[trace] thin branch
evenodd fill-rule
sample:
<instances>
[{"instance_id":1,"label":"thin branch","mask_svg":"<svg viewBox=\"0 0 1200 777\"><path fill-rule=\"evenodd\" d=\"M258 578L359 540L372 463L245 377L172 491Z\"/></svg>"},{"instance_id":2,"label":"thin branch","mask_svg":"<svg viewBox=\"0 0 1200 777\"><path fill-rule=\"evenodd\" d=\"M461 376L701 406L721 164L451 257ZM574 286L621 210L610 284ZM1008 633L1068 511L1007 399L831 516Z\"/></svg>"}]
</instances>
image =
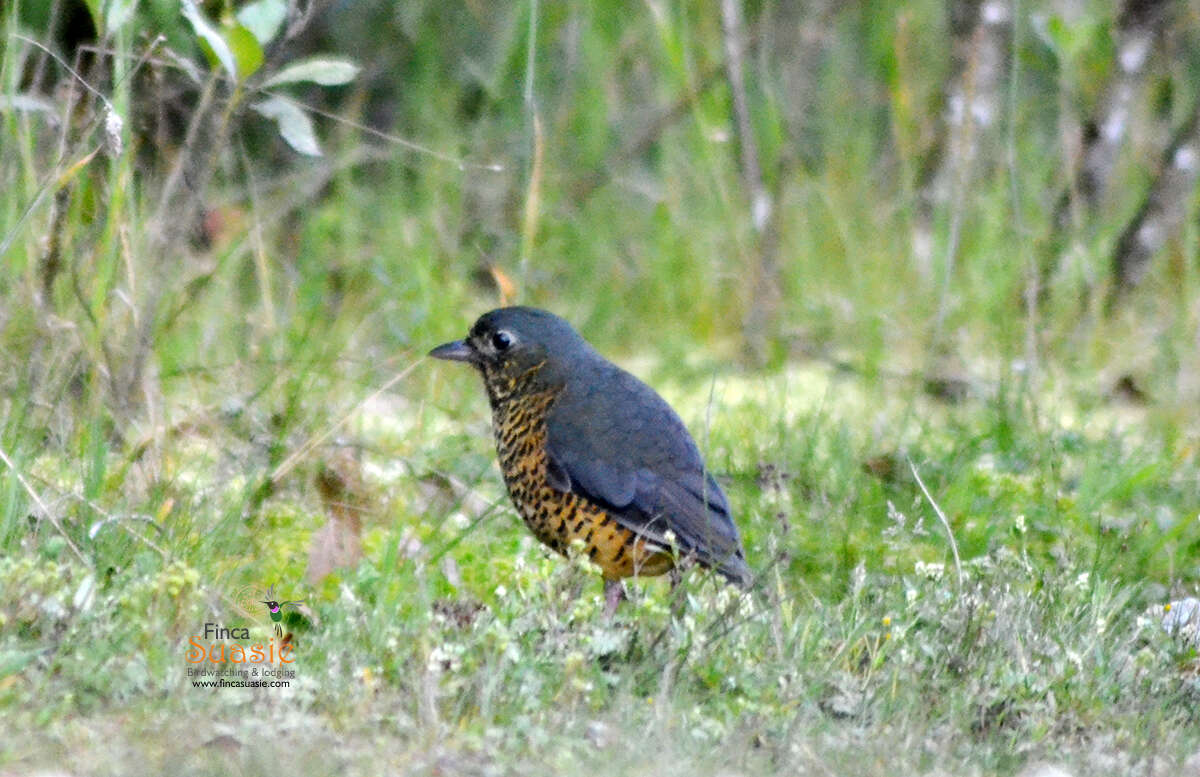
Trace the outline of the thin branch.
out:
<instances>
[{"instance_id":1,"label":"thin branch","mask_svg":"<svg viewBox=\"0 0 1200 777\"><path fill-rule=\"evenodd\" d=\"M922 492L932 507L945 529L953 555L960 589L962 588L964 580L958 548L949 522L945 514L929 492L911 458L905 456L906 460L915 479Z\"/></svg>"},{"instance_id":2,"label":"thin branch","mask_svg":"<svg viewBox=\"0 0 1200 777\"><path fill-rule=\"evenodd\" d=\"M524 104L529 115L530 127L531 157L521 237L520 270L522 288L528 286L530 266L540 210L544 149L544 136L535 93L535 86L537 42L538 0L530 0L526 68L524 90Z\"/></svg>"},{"instance_id":3,"label":"thin branch","mask_svg":"<svg viewBox=\"0 0 1200 777\"><path fill-rule=\"evenodd\" d=\"M606 157L602 163L582 176L574 186L571 199L575 202L584 202L598 189L612 179L621 166L644 155L651 150L665 132L683 118L695 105L700 97L719 81L721 66L713 65L699 75L693 89L688 90L649 121L641 132Z\"/></svg>"},{"instance_id":4,"label":"thin branch","mask_svg":"<svg viewBox=\"0 0 1200 777\"><path fill-rule=\"evenodd\" d=\"M754 235L754 265L751 269L750 299L742 325L747 350L755 361L765 361L769 336L777 335L780 279L776 258L779 242L775 203L765 184L747 95L744 59L748 43L741 0L721 0L721 14L726 72L732 99L743 184L750 203L750 214ZM776 186L782 186L784 164L781 160L776 182Z\"/></svg>"},{"instance_id":5,"label":"thin branch","mask_svg":"<svg viewBox=\"0 0 1200 777\"><path fill-rule=\"evenodd\" d=\"M91 85L72 67L54 52L39 41L15 32L11 37L32 45L40 49L66 70L83 86L103 103L108 110L114 110L113 106L107 97Z\"/></svg>"},{"instance_id":6,"label":"thin branch","mask_svg":"<svg viewBox=\"0 0 1200 777\"><path fill-rule=\"evenodd\" d=\"M447 153L438 151L422 144L400 137L321 109L285 93L266 88L247 86L256 95L263 95L284 99L310 114L315 115L407 149L454 165L461 170L476 169L499 173L505 169L504 165L471 163ZM186 60L170 60L149 56L154 48L166 39L160 35L146 52L139 56L135 70L143 64L151 64L164 69L182 72L186 75L193 75L187 68L193 64ZM91 51L114 59L120 57L133 58L109 48L98 46L80 46L81 50ZM218 71L212 74L232 86L236 83L226 75Z\"/></svg>"},{"instance_id":7,"label":"thin branch","mask_svg":"<svg viewBox=\"0 0 1200 777\"><path fill-rule=\"evenodd\" d=\"M0 458L13 474L36 505L43 515L60 534L79 561L89 568L93 566L82 553L60 522L18 469L4 450L0 447Z\"/></svg>"},{"instance_id":8,"label":"thin branch","mask_svg":"<svg viewBox=\"0 0 1200 777\"><path fill-rule=\"evenodd\" d=\"M303 445L284 460L272 473L269 480L271 485L277 484L296 464L348 422L364 405L373 400L408 376L414 369L425 360L421 357L391 378L381 387L357 403L351 408L339 419L322 432L311 438Z\"/></svg>"},{"instance_id":9,"label":"thin branch","mask_svg":"<svg viewBox=\"0 0 1200 777\"><path fill-rule=\"evenodd\" d=\"M505 168L504 164L492 163L488 164L468 162L462 158L436 150L399 136L382 131L341 116L320 109L284 93L266 89L258 89L256 93L283 99L293 104L306 112L338 123L387 142L456 166L461 171L472 170L481 170L491 172L503 172Z\"/></svg>"},{"instance_id":10,"label":"thin branch","mask_svg":"<svg viewBox=\"0 0 1200 777\"><path fill-rule=\"evenodd\" d=\"M1102 204L1109 195L1120 154L1127 145L1133 116L1148 87L1153 56L1175 14L1175 5L1165 0L1124 0L1118 17L1114 41L1116 45L1113 73L1097 103L1097 110L1081 119L1082 130L1075 168L1063 184L1040 244L1038 262L1039 285L1037 302L1045 302L1045 293L1052 276L1060 270L1073 242L1095 231L1103 215ZM1060 89L1065 98L1071 89Z\"/></svg>"},{"instance_id":11,"label":"thin branch","mask_svg":"<svg viewBox=\"0 0 1200 777\"><path fill-rule=\"evenodd\" d=\"M1012 222L1016 236L1016 251L1023 260L1026 268L1026 280L1024 292L1025 310L1025 348L1026 376L1035 376L1038 363L1038 307L1040 275L1037 262L1028 246L1025 222L1023 217L1016 143L1016 131L1020 68L1020 38L1021 24L1014 22L1011 36L1009 61L1010 71L1007 130L1005 142L1012 211ZM1020 0L1013 0L1013 19L1021 19Z\"/></svg>"},{"instance_id":12,"label":"thin branch","mask_svg":"<svg viewBox=\"0 0 1200 777\"><path fill-rule=\"evenodd\" d=\"M532 106L534 102L535 63L536 55L538 11L538 0L530 0L526 70L525 76L524 99L526 106Z\"/></svg>"},{"instance_id":13,"label":"thin branch","mask_svg":"<svg viewBox=\"0 0 1200 777\"><path fill-rule=\"evenodd\" d=\"M522 287L528 286L529 278L529 269L532 259L540 212L542 183L544 166L544 137L541 120L536 109L532 108L533 150L522 225L520 265Z\"/></svg>"},{"instance_id":14,"label":"thin branch","mask_svg":"<svg viewBox=\"0 0 1200 777\"><path fill-rule=\"evenodd\" d=\"M751 200L751 215L756 232L762 232L766 225L772 204L763 182L762 171L745 89L744 56L747 42L740 0L721 0L723 36L726 54L725 66L733 101L743 179Z\"/></svg>"},{"instance_id":15,"label":"thin branch","mask_svg":"<svg viewBox=\"0 0 1200 777\"><path fill-rule=\"evenodd\" d=\"M1113 282L1106 304L1106 312L1111 314L1127 293L1141 282L1154 256L1181 227L1191 206L1191 195L1200 176L1200 97L1194 103L1187 118L1173 135L1160 163L1158 173L1136 214L1123 231L1111 258Z\"/></svg>"}]
</instances>

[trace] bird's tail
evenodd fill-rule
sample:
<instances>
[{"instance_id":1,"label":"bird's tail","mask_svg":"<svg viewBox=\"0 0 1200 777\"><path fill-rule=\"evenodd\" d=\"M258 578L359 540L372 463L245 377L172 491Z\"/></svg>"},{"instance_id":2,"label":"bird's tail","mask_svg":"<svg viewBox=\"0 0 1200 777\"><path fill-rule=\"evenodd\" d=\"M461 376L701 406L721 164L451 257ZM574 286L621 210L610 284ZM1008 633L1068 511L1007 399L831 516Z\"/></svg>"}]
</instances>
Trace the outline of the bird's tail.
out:
<instances>
[{"instance_id":1,"label":"bird's tail","mask_svg":"<svg viewBox=\"0 0 1200 777\"><path fill-rule=\"evenodd\" d=\"M731 583L743 589L749 589L753 580L753 573L739 549L738 551L713 567Z\"/></svg>"}]
</instances>

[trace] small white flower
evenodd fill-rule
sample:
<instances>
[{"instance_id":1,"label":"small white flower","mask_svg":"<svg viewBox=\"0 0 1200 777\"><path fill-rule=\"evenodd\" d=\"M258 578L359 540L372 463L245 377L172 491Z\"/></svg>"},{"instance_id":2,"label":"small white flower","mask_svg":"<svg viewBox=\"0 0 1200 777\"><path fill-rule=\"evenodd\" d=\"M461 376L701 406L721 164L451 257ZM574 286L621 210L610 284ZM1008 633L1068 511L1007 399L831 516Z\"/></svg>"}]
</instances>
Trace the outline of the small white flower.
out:
<instances>
[{"instance_id":1,"label":"small white flower","mask_svg":"<svg viewBox=\"0 0 1200 777\"><path fill-rule=\"evenodd\" d=\"M944 574L945 568L944 564L939 562L929 562L917 561L914 568L914 572L919 575L931 580L940 580Z\"/></svg>"},{"instance_id":2,"label":"small white flower","mask_svg":"<svg viewBox=\"0 0 1200 777\"><path fill-rule=\"evenodd\" d=\"M436 674L455 671L460 667L460 662L457 654L462 650L456 650L456 646L448 644L435 647L429 654L427 662L427 668L429 672Z\"/></svg>"},{"instance_id":3,"label":"small white flower","mask_svg":"<svg viewBox=\"0 0 1200 777\"><path fill-rule=\"evenodd\" d=\"M124 123L121 116L110 105L106 108L104 124L105 141L106 151L110 157L119 157L123 150L122 132Z\"/></svg>"}]
</instances>

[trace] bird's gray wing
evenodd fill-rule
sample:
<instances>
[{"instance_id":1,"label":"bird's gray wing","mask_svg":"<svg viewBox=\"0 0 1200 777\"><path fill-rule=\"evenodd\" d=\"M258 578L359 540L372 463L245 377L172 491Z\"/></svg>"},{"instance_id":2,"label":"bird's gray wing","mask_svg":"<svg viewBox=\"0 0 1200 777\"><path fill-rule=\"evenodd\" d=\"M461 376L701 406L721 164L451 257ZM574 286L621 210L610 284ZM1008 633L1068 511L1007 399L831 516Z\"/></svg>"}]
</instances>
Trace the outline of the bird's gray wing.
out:
<instances>
[{"instance_id":1,"label":"bird's gray wing","mask_svg":"<svg viewBox=\"0 0 1200 777\"><path fill-rule=\"evenodd\" d=\"M618 368L606 364L599 375L577 376L555 402L547 419L547 450L552 485L566 491L572 491L605 508L618 522L657 544L669 547L668 530L674 535L674 544L737 582L746 583L750 574L744 560L740 541L725 494L705 470L698 449L678 415L652 389Z\"/></svg>"}]
</instances>

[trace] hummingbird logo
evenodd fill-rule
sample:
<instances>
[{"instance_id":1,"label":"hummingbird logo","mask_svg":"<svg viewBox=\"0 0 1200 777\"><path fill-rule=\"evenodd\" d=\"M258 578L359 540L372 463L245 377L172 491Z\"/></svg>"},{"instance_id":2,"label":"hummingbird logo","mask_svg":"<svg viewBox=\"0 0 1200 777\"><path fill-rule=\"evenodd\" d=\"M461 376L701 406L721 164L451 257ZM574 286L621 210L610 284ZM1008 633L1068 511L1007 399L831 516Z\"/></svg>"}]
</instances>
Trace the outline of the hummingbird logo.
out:
<instances>
[{"instance_id":1,"label":"hummingbird logo","mask_svg":"<svg viewBox=\"0 0 1200 777\"><path fill-rule=\"evenodd\" d=\"M295 608L304 603L303 600L291 600L279 601L273 585L265 589L259 584L248 584L234 594L233 600L236 610L244 616L257 621L261 619L265 608L266 613L274 627L276 636L283 640L282 622L285 608L291 607Z\"/></svg>"},{"instance_id":2,"label":"hummingbird logo","mask_svg":"<svg viewBox=\"0 0 1200 777\"><path fill-rule=\"evenodd\" d=\"M283 608L289 606L295 606L303 603L303 600L289 600L281 602L274 599L274 584L267 590L266 599L260 600L262 604L266 605L271 621L275 624L275 633L281 640L283 636L281 625L283 614Z\"/></svg>"}]
</instances>

